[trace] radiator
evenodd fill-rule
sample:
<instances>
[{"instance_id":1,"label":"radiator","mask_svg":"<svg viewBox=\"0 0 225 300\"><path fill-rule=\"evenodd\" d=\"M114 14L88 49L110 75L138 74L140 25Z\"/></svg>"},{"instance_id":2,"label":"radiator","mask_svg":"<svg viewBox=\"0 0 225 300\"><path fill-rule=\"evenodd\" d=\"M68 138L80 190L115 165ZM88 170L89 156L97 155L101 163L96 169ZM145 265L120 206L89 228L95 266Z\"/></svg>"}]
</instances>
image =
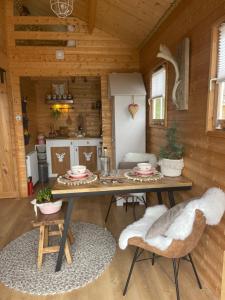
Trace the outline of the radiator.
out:
<instances>
[{"instance_id":1,"label":"radiator","mask_svg":"<svg viewBox=\"0 0 225 300\"><path fill-rule=\"evenodd\" d=\"M37 151L32 151L26 155L26 161L27 177L30 177L31 175L33 184L34 185L39 181L38 166Z\"/></svg>"}]
</instances>

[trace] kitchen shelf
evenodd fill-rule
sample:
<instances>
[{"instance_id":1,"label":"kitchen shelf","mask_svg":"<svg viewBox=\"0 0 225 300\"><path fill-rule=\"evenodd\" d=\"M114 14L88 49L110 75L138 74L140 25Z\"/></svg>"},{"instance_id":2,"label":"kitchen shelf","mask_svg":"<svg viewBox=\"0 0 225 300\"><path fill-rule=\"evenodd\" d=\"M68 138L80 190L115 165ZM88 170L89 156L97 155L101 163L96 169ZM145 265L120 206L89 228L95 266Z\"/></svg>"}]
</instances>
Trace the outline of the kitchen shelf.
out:
<instances>
[{"instance_id":1,"label":"kitchen shelf","mask_svg":"<svg viewBox=\"0 0 225 300\"><path fill-rule=\"evenodd\" d=\"M49 104L73 104L74 103L74 99L63 99L61 100L46 100L46 103Z\"/></svg>"}]
</instances>

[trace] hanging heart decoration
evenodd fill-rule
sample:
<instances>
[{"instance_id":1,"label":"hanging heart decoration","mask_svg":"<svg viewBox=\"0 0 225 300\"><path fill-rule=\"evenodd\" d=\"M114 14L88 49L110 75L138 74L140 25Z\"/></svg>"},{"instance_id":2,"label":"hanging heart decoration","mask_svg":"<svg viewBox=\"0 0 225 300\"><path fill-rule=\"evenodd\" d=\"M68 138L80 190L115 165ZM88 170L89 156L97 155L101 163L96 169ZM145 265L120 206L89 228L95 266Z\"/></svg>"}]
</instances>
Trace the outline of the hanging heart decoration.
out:
<instances>
[{"instance_id":1,"label":"hanging heart decoration","mask_svg":"<svg viewBox=\"0 0 225 300\"><path fill-rule=\"evenodd\" d=\"M139 105L134 103L133 103L128 106L128 110L134 120L134 118L139 109Z\"/></svg>"}]
</instances>

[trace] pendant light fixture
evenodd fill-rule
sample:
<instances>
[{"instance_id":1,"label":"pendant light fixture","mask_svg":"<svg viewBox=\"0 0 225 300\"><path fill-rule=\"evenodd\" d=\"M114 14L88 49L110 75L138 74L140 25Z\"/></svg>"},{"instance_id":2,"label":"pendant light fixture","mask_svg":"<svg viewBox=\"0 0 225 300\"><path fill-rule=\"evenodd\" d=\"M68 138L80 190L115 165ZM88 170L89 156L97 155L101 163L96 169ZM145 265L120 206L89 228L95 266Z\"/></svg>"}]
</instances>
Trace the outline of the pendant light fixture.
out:
<instances>
[{"instance_id":1,"label":"pendant light fixture","mask_svg":"<svg viewBox=\"0 0 225 300\"><path fill-rule=\"evenodd\" d=\"M50 2L51 10L60 18L65 18L70 15L73 11L73 0L50 0Z\"/></svg>"}]
</instances>

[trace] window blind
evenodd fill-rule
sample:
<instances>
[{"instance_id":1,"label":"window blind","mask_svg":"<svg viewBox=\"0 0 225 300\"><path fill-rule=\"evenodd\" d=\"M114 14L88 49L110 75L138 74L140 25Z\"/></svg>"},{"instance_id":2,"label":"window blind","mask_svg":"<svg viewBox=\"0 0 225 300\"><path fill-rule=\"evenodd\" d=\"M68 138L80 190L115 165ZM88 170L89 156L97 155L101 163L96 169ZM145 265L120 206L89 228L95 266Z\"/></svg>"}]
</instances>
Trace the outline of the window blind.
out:
<instances>
[{"instance_id":1,"label":"window blind","mask_svg":"<svg viewBox=\"0 0 225 300\"><path fill-rule=\"evenodd\" d=\"M222 23L219 28L219 33L218 46L217 71L217 80L218 82L225 81L225 23Z\"/></svg>"},{"instance_id":2,"label":"window blind","mask_svg":"<svg viewBox=\"0 0 225 300\"><path fill-rule=\"evenodd\" d=\"M165 86L166 76L166 72L164 67L161 68L152 74L151 95L151 99L159 97L165 96Z\"/></svg>"}]
</instances>

